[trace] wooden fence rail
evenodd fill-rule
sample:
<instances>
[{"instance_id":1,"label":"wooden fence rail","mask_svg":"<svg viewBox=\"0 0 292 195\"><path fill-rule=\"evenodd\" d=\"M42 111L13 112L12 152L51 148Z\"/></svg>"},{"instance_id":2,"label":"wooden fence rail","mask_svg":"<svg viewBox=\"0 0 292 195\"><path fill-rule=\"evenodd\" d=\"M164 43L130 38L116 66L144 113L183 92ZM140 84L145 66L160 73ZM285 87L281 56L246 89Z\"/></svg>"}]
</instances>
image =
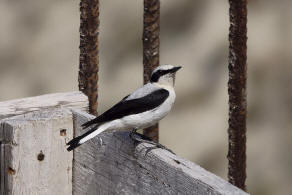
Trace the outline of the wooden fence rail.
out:
<instances>
[{"instance_id":1,"label":"wooden fence rail","mask_svg":"<svg viewBox=\"0 0 292 195\"><path fill-rule=\"evenodd\" d=\"M71 194L79 195L86 194L192 194L247 194L240 189L189 161L183 159L167 151L160 149L149 150L152 146L144 143L136 144L129 137L129 133L115 131L105 132L72 152L67 152L65 144L72 137L81 133L80 125L95 116L83 112L89 107L85 96L77 91L72 93L55 94L5 102L0 103L0 124L0 155L0 195L15 194L60 194L64 195ZM13 109L17 116L13 116Z\"/></svg>"}]
</instances>

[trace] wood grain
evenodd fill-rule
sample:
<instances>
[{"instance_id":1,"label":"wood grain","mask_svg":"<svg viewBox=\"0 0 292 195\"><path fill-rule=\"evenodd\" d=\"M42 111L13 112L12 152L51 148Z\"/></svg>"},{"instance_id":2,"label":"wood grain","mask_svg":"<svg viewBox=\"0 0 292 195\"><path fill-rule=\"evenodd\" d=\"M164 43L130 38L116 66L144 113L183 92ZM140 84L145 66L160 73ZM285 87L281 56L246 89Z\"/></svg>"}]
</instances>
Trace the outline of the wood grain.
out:
<instances>
[{"instance_id":1,"label":"wood grain","mask_svg":"<svg viewBox=\"0 0 292 195\"><path fill-rule=\"evenodd\" d=\"M74 136L78 136L86 130L80 128L81 124L95 117L80 110L86 108L89 103L79 99L77 105L71 97L71 101L55 101L55 104L40 104L34 112L30 106L19 106L20 115L0 120L0 195L37 194L69 194L80 195L87 194L91 195L102 194L212 194L247 194L238 188L191 162L181 158L165 150L152 148L151 145L143 143L139 144L133 142L129 137L129 132L114 131L106 132L84 144L72 152L67 152L65 143ZM24 101L25 105L29 102L34 102L33 98L28 101ZM71 102L63 106L61 102ZM13 108L12 104L8 107Z\"/></svg>"},{"instance_id":2,"label":"wood grain","mask_svg":"<svg viewBox=\"0 0 292 195\"><path fill-rule=\"evenodd\" d=\"M73 154L67 152L65 146L66 140L73 138L73 129L72 116L71 112L65 109L47 109L13 117L2 121L0 131L2 131L2 142L1 147L5 149L1 152L1 193L10 195L31 194L43 195L52 194L72 194L72 166ZM61 130L66 130L66 136L60 133Z\"/></svg>"},{"instance_id":3,"label":"wood grain","mask_svg":"<svg viewBox=\"0 0 292 195\"><path fill-rule=\"evenodd\" d=\"M137 145L129 138L129 132L123 132L113 131L111 132L106 132L79 147L74 151L73 174L73 190L75 195L80 194L228 194L232 195L239 194L246 194L246 193L222 179L191 162L181 158L165 150L159 149L149 150L151 145L142 143ZM82 133L80 125L88 120L93 118L93 116L76 110L73 112L74 120L75 134L78 135Z\"/></svg>"},{"instance_id":4,"label":"wood grain","mask_svg":"<svg viewBox=\"0 0 292 195\"><path fill-rule=\"evenodd\" d=\"M7 118L9 117L27 113L30 112L40 110L40 109L51 108L63 107L68 108L77 108L81 110L86 111L88 110L88 97L81 92L77 91L76 92L58 93L44 95L33 97L26 98L0 102L0 119Z\"/></svg>"},{"instance_id":5,"label":"wood grain","mask_svg":"<svg viewBox=\"0 0 292 195\"><path fill-rule=\"evenodd\" d=\"M21 194L72 194L72 166L73 154L67 152L65 146L65 141L73 137L73 125L72 114L67 108L74 108L86 111L88 110L88 99L82 92L71 92L67 93L59 93L8 101L4 102L0 102L0 195Z\"/></svg>"}]
</instances>

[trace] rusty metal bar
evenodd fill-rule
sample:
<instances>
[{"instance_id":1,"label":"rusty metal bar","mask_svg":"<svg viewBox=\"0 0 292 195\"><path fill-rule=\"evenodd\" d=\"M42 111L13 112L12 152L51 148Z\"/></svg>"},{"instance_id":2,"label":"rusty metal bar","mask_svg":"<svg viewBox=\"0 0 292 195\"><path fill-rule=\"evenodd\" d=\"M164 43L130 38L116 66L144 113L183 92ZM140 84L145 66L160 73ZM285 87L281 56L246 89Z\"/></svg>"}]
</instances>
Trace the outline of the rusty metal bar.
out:
<instances>
[{"instance_id":1,"label":"rusty metal bar","mask_svg":"<svg viewBox=\"0 0 292 195\"><path fill-rule=\"evenodd\" d=\"M88 96L89 102L89 112L92 114L97 115L97 108L98 104L97 100L98 96L98 70L99 70L98 66L99 62L98 51L99 19L99 0L81 0L80 5L80 52L79 75L78 79L79 83L79 90Z\"/></svg>"},{"instance_id":2,"label":"rusty metal bar","mask_svg":"<svg viewBox=\"0 0 292 195\"><path fill-rule=\"evenodd\" d=\"M156 68L159 64L159 54L160 36L159 38L160 32L160 0L144 0L144 14L143 37L143 65L144 69L143 73L144 77L144 84L148 82L150 79L151 73L155 67ZM159 131L158 124L155 125L146 129L144 129L143 134L151 138L156 141L158 141L159 137Z\"/></svg>"},{"instance_id":3,"label":"rusty metal bar","mask_svg":"<svg viewBox=\"0 0 292 195\"><path fill-rule=\"evenodd\" d=\"M230 8L229 12L230 16L230 28L229 39L230 43L229 48L229 79L228 83L229 103L229 126L228 130L229 138L229 145L228 158L229 162L228 171L228 178L230 183L244 190L246 189L245 183L246 177L246 123L247 109L246 90L247 70L247 66L246 62L247 58L247 0L229 0Z\"/></svg>"}]
</instances>

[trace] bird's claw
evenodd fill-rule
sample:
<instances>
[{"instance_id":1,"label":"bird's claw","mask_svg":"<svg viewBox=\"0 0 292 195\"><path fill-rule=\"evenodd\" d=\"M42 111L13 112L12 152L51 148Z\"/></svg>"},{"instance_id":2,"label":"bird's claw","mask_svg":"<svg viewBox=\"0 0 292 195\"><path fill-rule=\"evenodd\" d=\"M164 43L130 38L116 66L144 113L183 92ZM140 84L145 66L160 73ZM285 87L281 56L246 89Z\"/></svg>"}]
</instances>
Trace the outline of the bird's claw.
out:
<instances>
[{"instance_id":1,"label":"bird's claw","mask_svg":"<svg viewBox=\"0 0 292 195\"><path fill-rule=\"evenodd\" d=\"M176 154L174 152L161 144L154 141L150 138L142 134L136 132L137 130L138 129L133 129L130 133L130 135L129 135L132 140L138 142L142 142L151 144L155 146L156 147L152 147L148 148L146 154L152 150L152 149L159 148L166 150L172 153L172 154ZM138 138L134 136L137 135L141 137L142 138Z\"/></svg>"}]
</instances>

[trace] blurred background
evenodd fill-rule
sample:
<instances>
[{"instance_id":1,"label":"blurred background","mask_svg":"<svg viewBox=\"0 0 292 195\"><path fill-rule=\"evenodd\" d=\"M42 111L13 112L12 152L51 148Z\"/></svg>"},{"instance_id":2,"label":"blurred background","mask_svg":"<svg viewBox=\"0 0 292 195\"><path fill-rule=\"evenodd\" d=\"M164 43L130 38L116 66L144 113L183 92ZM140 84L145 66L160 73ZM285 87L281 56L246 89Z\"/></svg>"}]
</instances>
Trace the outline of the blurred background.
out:
<instances>
[{"instance_id":1,"label":"blurred background","mask_svg":"<svg viewBox=\"0 0 292 195\"><path fill-rule=\"evenodd\" d=\"M228 60L228 30L229 26L228 1L208 0L187 0L173 1L161 0L161 64L183 65L183 69L177 75L176 84L177 100L172 113L160 123L160 141L181 156L190 160L221 177L227 179L227 153L228 103L227 88L228 74L227 70ZM247 146L247 189L251 194L266 195L287 195L292 193L292 141L292 66L292 22L292 0L249 0L248 10L248 123ZM0 101L52 93L78 90L79 36L79 1L53 0L36 1L32 0L21 1L1 0L0 8ZM103 112L130 92L142 85L142 42L143 0L126 0L120 1L108 0L101 2L99 94L99 113Z\"/></svg>"}]
</instances>

